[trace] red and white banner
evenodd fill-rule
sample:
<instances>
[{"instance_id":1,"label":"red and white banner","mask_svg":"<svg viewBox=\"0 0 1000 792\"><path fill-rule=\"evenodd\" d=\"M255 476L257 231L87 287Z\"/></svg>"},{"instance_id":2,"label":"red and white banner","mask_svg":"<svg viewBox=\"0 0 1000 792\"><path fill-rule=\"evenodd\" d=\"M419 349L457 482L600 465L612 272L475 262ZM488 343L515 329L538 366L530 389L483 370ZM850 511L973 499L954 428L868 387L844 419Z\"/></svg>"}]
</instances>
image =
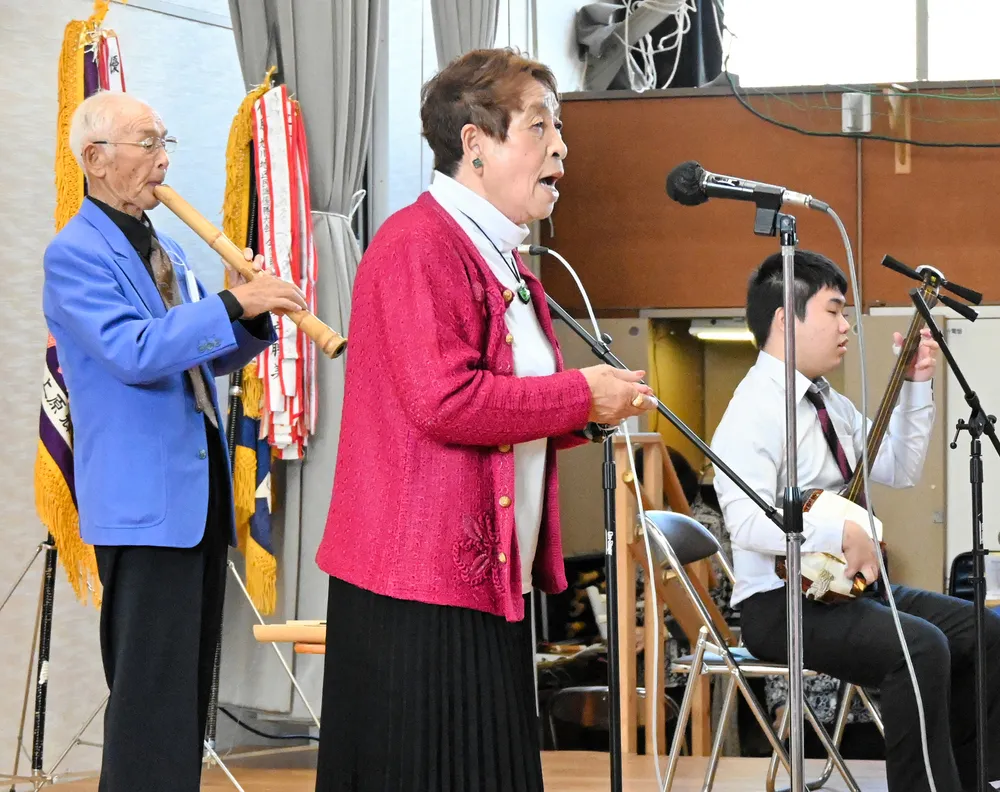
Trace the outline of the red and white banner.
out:
<instances>
[{"instance_id":1,"label":"red and white banner","mask_svg":"<svg viewBox=\"0 0 1000 792\"><path fill-rule=\"evenodd\" d=\"M317 265L311 217L305 130L299 105L290 100L285 85L279 85L267 92L253 106L253 121L258 201L258 246L264 257L264 269L300 287L311 311L315 314ZM257 360L264 388L261 425L263 434L284 459L300 459L315 428L318 409L316 387L316 346L286 317L273 316L278 339Z\"/></svg>"},{"instance_id":2,"label":"red and white banner","mask_svg":"<svg viewBox=\"0 0 1000 792\"><path fill-rule=\"evenodd\" d=\"M126 92L125 78L120 48L117 36L109 32L105 32L98 41L96 54L100 86L104 90L116 92Z\"/></svg>"}]
</instances>

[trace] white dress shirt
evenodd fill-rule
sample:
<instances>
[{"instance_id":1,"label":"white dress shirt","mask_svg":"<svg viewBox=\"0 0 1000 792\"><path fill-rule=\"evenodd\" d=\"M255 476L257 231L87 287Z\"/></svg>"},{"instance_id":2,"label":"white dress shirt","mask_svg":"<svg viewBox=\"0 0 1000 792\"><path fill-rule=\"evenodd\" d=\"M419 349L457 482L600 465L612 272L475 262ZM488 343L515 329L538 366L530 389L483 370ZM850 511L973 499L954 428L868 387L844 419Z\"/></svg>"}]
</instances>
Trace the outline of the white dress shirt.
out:
<instances>
[{"instance_id":1,"label":"white dress shirt","mask_svg":"<svg viewBox=\"0 0 1000 792\"><path fill-rule=\"evenodd\" d=\"M786 484L785 437L784 363L763 351L737 388L712 440L712 450L769 505L780 504ZM871 420L865 421L849 399L833 390L824 378L814 382L796 371L798 487L838 491L845 483L822 431L815 407L805 396L806 390L819 390L852 470L856 470ZM786 555L786 536L723 471L716 470L714 484L731 539L736 580L732 600L733 605L757 593L771 590L784 585L775 572L775 557ZM900 396L870 475L870 481L897 488L915 485L921 474L935 414L931 382L906 382L902 386ZM819 519L807 512L804 516L802 552L842 553L843 521Z\"/></svg>"},{"instance_id":2,"label":"white dress shirt","mask_svg":"<svg viewBox=\"0 0 1000 792\"><path fill-rule=\"evenodd\" d=\"M512 251L528 237L528 226L515 224L487 200L443 173L435 171L429 193L459 224L484 258L490 269L503 286L516 293L520 283L511 267L514 263ZM514 445L515 479L515 522L521 569L523 594L532 591L532 570L539 534L544 492L545 461L547 449L547 438L540 439ZM514 372L519 377L552 375L556 370L556 359L551 345L543 332L532 304L524 304L516 295L507 307L505 322L514 340L512 345Z\"/></svg>"}]
</instances>

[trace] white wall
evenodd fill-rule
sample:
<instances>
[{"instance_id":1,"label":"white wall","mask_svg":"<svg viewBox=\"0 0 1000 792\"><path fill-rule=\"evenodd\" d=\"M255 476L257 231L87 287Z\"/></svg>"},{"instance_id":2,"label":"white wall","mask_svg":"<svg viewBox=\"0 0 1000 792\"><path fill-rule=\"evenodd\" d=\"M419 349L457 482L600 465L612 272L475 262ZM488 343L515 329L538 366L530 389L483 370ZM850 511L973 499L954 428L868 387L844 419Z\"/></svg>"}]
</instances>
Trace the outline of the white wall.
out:
<instances>
[{"instance_id":1,"label":"white wall","mask_svg":"<svg viewBox=\"0 0 1000 792\"><path fill-rule=\"evenodd\" d=\"M373 231L389 215L412 202L429 183L433 158L420 133L420 87L438 71L437 59L429 0L388 0L389 21L380 46L381 61L376 86L371 168ZM577 56L574 29L575 12L586 3L582 0L500 0L496 46L514 46L553 68L561 93L579 90L582 85L582 63ZM532 35L532 17L537 17L537 36ZM538 41L538 51L533 53L533 39Z\"/></svg>"},{"instance_id":2,"label":"white wall","mask_svg":"<svg viewBox=\"0 0 1000 792\"><path fill-rule=\"evenodd\" d=\"M40 305L43 250L53 235L55 123L57 107L57 68L64 27L70 20L88 18L93 0L0 0L0 64L4 138L0 151L0 218L0 267L4 274L0 311L6 319L5 349L0 361L0 411L4 416L5 451L0 457L3 515L0 525L0 590L5 595L45 535L34 509L33 476L46 331ZM224 155L230 120L243 93L226 0L134 0L127 6L113 3L105 23L120 35L128 89L156 107L181 145L173 157L169 180L175 188L212 221L220 222L224 180ZM60 567L55 598L47 720L46 767L50 765L106 694L99 649L97 611L77 603ZM11 770L42 567L38 564L0 615L0 773ZM155 225L181 242L208 288L218 288L222 279L219 259L166 209L160 207L151 214ZM98 768L99 751L78 746L60 768L65 772ZM101 741L100 717L86 734L90 740ZM32 709L29 705L27 731L30 746Z\"/></svg>"},{"instance_id":3,"label":"white wall","mask_svg":"<svg viewBox=\"0 0 1000 792\"><path fill-rule=\"evenodd\" d=\"M729 51L729 71L739 76L741 86L817 85L835 83L907 81L916 78L916 14L914 0L884 0L874 3L863 0L848 0L841 2L802 2L798 0L725 0L726 26L736 37L724 37L724 54Z\"/></svg>"},{"instance_id":4,"label":"white wall","mask_svg":"<svg viewBox=\"0 0 1000 792\"><path fill-rule=\"evenodd\" d=\"M970 387L977 395L984 410L995 416L1000 415L1000 383L992 363L995 357L997 335L1000 330L1000 317L981 316L974 323L958 318L948 319L945 328L945 339ZM972 487L970 479L970 434L964 430L958 437L957 449L946 448L947 539L944 574L949 575L952 561L960 553L971 550L973 545L972 507ZM981 438L981 451L984 475L983 492L983 546L988 549L1000 547L1000 458L986 435ZM955 438L956 425L959 420L968 420L971 412L963 391L942 354L938 366L948 369L946 408L939 417L945 424L945 434L948 444Z\"/></svg>"},{"instance_id":5,"label":"white wall","mask_svg":"<svg viewBox=\"0 0 1000 792\"><path fill-rule=\"evenodd\" d=\"M842 0L838 2L803 2L799 0L725 0L726 23L736 38L724 37L730 54L729 71L739 76L742 87L905 82L921 79L933 81L993 80L1000 76L1000 55L994 43L995 31L1000 19L1000 7L995 0L926 0L926 37L922 37L916 20L920 4L911 0ZM918 71L921 51L926 54L927 72L922 76Z\"/></svg>"}]
</instances>

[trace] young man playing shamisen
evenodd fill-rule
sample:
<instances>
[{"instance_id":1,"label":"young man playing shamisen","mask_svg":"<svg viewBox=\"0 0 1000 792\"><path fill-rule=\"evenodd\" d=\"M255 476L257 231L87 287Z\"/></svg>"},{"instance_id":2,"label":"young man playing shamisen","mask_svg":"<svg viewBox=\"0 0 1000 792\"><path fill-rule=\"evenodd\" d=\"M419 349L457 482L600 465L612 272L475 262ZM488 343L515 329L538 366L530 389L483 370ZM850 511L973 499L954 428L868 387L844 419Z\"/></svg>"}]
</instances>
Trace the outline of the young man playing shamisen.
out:
<instances>
[{"instance_id":1,"label":"young man playing shamisen","mask_svg":"<svg viewBox=\"0 0 1000 792\"><path fill-rule=\"evenodd\" d=\"M831 260L810 251L795 253L796 410L798 486L839 492L859 463L869 423L846 397L834 391L824 377L843 363L850 326L844 315L847 281ZM802 604L804 666L858 685L878 688L885 731L888 792L921 792L928 789L915 695L888 602L882 594L867 593L834 605L806 599ZM922 696L931 764L937 792L960 792L976 789L974 698L975 616L972 603L933 592L891 585ZM758 359L737 388L713 438L712 447L767 503L780 505L786 484L783 274L780 254L766 258L750 279L745 313L759 351ZM785 535L724 473L716 473L715 485L731 540L736 580L731 603L741 607L742 635L749 650L761 660L787 662L785 584L776 572L776 562L785 552ZM896 488L915 486L920 476L935 415L932 385L938 347L925 328L871 472L870 480ZM881 574L868 526L805 513L802 552L831 552L846 557L848 579L860 572L871 585ZM985 635L987 656L988 779L1000 779L1000 615L987 611Z\"/></svg>"}]
</instances>

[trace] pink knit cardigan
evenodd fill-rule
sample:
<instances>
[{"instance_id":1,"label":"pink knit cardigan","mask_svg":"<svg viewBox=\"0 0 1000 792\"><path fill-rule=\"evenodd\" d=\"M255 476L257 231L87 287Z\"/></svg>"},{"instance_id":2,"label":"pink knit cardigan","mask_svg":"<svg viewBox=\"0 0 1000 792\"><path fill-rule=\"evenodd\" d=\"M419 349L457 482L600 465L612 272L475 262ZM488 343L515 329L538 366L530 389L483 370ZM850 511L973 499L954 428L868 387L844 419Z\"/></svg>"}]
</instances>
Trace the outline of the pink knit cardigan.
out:
<instances>
[{"instance_id":1,"label":"pink knit cardigan","mask_svg":"<svg viewBox=\"0 0 1000 792\"><path fill-rule=\"evenodd\" d=\"M557 373L548 377L514 377L512 346L503 315L513 296L497 279L461 228L427 192L414 203L391 216L381 227L361 261L353 292L341 430L332 499L316 563L329 575L389 597L481 610L516 622L524 618L520 561L514 521L515 474L512 444L551 437L546 461L543 516L533 571L533 584L552 594L566 588L560 536L556 450L584 442L570 433L586 426L591 400L588 385L579 370L565 371L540 282L518 262L542 328L556 352Z\"/></svg>"}]
</instances>

